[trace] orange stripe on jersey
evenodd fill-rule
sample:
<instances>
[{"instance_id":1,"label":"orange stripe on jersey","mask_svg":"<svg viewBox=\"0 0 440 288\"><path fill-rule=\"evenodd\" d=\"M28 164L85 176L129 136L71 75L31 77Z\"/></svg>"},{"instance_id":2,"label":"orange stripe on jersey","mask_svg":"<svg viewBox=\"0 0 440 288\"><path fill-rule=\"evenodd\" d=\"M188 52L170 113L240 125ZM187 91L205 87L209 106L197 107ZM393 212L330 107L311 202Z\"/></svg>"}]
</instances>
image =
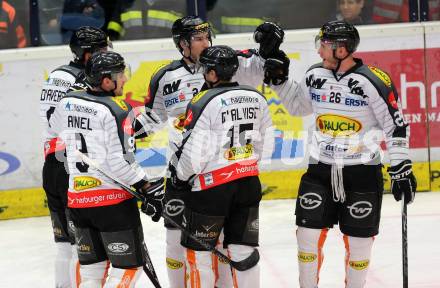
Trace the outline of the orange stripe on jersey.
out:
<instances>
[{"instance_id":1,"label":"orange stripe on jersey","mask_svg":"<svg viewBox=\"0 0 440 288\"><path fill-rule=\"evenodd\" d=\"M232 268L232 265L231 267L232 274L233 286L234 288L238 288L238 284L236 272L236 269ZM231 258L230 252L228 248L227 250L227 253L229 258Z\"/></svg>"},{"instance_id":2,"label":"orange stripe on jersey","mask_svg":"<svg viewBox=\"0 0 440 288\"><path fill-rule=\"evenodd\" d=\"M103 277L101 281L101 286L102 288L105 284L108 274L108 273L110 266L110 262L108 259L106 262L106 267L104 271Z\"/></svg>"},{"instance_id":3,"label":"orange stripe on jersey","mask_svg":"<svg viewBox=\"0 0 440 288\"><path fill-rule=\"evenodd\" d=\"M212 259L212 269L214 272L215 278L215 282L216 284L219 278L219 262L218 257L213 254L211 255Z\"/></svg>"},{"instance_id":4,"label":"orange stripe on jersey","mask_svg":"<svg viewBox=\"0 0 440 288\"><path fill-rule=\"evenodd\" d=\"M191 249L186 249L187 251L187 258L190 268L190 287L193 288L199 288L201 287L200 274L197 268L195 251Z\"/></svg>"},{"instance_id":5,"label":"orange stripe on jersey","mask_svg":"<svg viewBox=\"0 0 440 288\"><path fill-rule=\"evenodd\" d=\"M125 269L124 275L123 276L120 282L117 286L117 288L129 288L136 274L139 270L136 268L132 268L134 269Z\"/></svg>"},{"instance_id":6,"label":"orange stripe on jersey","mask_svg":"<svg viewBox=\"0 0 440 288\"><path fill-rule=\"evenodd\" d=\"M75 271L76 283L76 288L80 288L79 287L81 283L80 266L79 259L76 263Z\"/></svg>"},{"instance_id":7,"label":"orange stripe on jersey","mask_svg":"<svg viewBox=\"0 0 440 288\"><path fill-rule=\"evenodd\" d=\"M184 288L187 288L187 265L183 265L184 273Z\"/></svg>"},{"instance_id":8,"label":"orange stripe on jersey","mask_svg":"<svg viewBox=\"0 0 440 288\"><path fill-rule=\"evenodd\" d=\"M347 278L348 267L350 255L350 248L349 244L348 237L349 236L345 235L344 234L343 239L346 252L345 259L345 279L344 281L346 285L347 283Z\"/></svg>"},{"instance_id":9,"label":"orange stripe on jersey","mask_svg":"<svg viewBox=\"0 0 440 288\"><path fill-rule=\"evenodd\" d=\"M321 229L321 232L318 241L318 263L317 280L317 284L319 281L319 277L320 269L321 269L324 258L324 256L322 252L322 249L324 245L327 236L328 230L328 228L324 229Z\"/></svg>"}]
</instances>

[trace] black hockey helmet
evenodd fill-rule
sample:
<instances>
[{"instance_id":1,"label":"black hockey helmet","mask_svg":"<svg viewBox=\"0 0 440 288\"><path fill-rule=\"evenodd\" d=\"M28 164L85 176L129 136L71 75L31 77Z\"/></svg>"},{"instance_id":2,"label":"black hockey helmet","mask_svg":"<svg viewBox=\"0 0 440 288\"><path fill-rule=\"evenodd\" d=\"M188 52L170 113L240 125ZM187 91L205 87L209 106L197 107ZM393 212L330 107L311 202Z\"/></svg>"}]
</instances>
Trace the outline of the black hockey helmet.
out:
<instances>
[{"instance_id":1,"label":"black hockey helmet","mask_svg":"<svg viewBox=\"0 0 440 288\"><path fill-rule=\"evenodd\" d=\"M204 74L214 69L219 80L223 80L228 81L233 77L237 70L239 66L238 58L235 50L227 46L221 45L216 46L212 46L205 49L201 54L199 60L199 64L203 68Z\"/></svg>"},{"instance_id":2,"label":"black hockey helmet","mask_svg":"<svg viewBox=\"0 0 440 288\"><path fill-rule=\"evenodd\" d=\"M105 32L98 28L93 27L89 26L83 26L76 30L72 35L70 41L70 48L74 55L76 61L82 61L84 58L84 54L87 52L93 53L99 50L107 47L111 45L108 40Z\"/></svg>"},{"instance_id":3,"label":"black hockey helmet","mask_svg":"<svg viewBox=\"0 0 440 288\"><path fill-rule=\"evenodd\" d=\"M85 72L87 82L93 87L98 87L101 83L104 78L107 77L115 81L116 79L116 74L120 73L125 71L126 66L123 57L119 54L115 52L111 51L106 51L104 52L100 52L94 53L86 63Z\"/></svg>"},{"instance_id":4,"label":"black hockey helmet","mask_svg":"<svg viewBox=\"0 0 440 288\"><path fill-rule=\"evenodd\" d=\"M347 49L350 54L356 51L358 44L359 46L360 39L359 34L357 30L353 25L343 21L336 20L325 23L320 30L319 34L316 36L315 41L317 43L320 41L328 41L334 43L333 50L342 45Z\"/></svg>"},{"instance_id":5,"label":"black hockey helmet","mask_svg":"<svg viewBox=\"0 0 440 288\"><path fill-rule=\"evenodd\" d=\"M173 40L176 46L181 53L183 49L180 45L180 40L185 40L190 44L191 36L195 34L204 32L208 32L209 40L212 44L212 31L209 23L196 16L187 16L177 19L172 26L172 34Z\"/></svg>"}]
</instances>

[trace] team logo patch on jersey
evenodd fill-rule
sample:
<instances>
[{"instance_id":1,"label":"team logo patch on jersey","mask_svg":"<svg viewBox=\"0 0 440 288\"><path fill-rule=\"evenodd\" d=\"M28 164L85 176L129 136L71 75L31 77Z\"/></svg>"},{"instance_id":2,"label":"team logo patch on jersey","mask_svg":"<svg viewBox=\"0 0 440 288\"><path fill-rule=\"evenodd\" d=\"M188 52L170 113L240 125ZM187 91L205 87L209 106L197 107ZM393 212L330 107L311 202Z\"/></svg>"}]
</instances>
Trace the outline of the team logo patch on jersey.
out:
<instances>
[{"instance_id":1,"label":"team logo patch on jersey","mask_svg":"<svg viewBox=\"0 0 440 288\"><path fill-rule=\"evenodd\" d=\"M111 97L111 100L115 102L122 110L127 111L128 111L128 107L124 100L114 97Z\"/></svg>"},{"instance_id":2,"label":"team logo patch on jersey","mask_svg":"<svg viewBox=\"0 0 440 288\"><path fill-rule=\"evenodd\" d=\"M357 270L363 270L367 268L368 268L369 264L369 260L363 260L359 261L349 261L349 266L354 269Z\"/></svg>"},{"instance_id":3,"label":"team logo patch on jersey","mask_svg":"<svg viewBox=\"0 0 440 288\"><path fill-rule=\"evenodd\" d=\"M87 176L81 176L79 177L74 177L74 181L73 179L74 185L74 190L76 191L80 191L100 186L102 183L100 180L93 177Z\"/></svg>"},{"instance_id":4,"label":"team logo patch on jersey","mask_svg":"<svg viewBox=\"0 0 440 288\"><path fill-rule=\"evenodd\" d=\"M178 97L180 102L181 102L186 100L185 93L184 95L183 91L181 91Z\"/></svg>"},{"instance_id":5,"label":"team logo patch on jersey","mask_svg":"<svg viewBox=\"0 0 440 288\"><path fill-rule=\"evenodd\" d=\"M186 119L185 114L182 114L178 116L173 122L174 126L177 130L182 131L184 127L185 121Z\"/></svg>"},{"instance_id":6,"label":"team logo patch on jersey","mask_svg":"<svg viewBox=\"0 0 440 288\"><path fill-rule=\"evenodd\" d=\"M308 253L299 251L298 254L298 260L301 262L305 263L309 263L315 261L317 259L317 255L313 253Z\"/></svg>"},{"instance_id":7,"label":"team logo patch on jersey","mask_svg":"<svg viewBox=\"0 0 440 288\"><path fill-rule=\"evenodd\" d=\"M237 147L233 147L225 151L224 156L224 158L228 160L232 160L245 159L251 157L253 154L254 149L252 144L246 144L245 146Z\"/></svg>"},{"instance_id":8,"label":"team logo patch on jersey","mask_svg":"<svg viewBox=\"0 0 440 288\"><path fill-rule=\"evenodd\" d=\"M322 133L330 135L333 137L340 137L349 136L356 133L362 129L362 126L360 122L354 119L347 117L339 115L328 114L324 114L317 117L316 121L316 125Z\"/></svg>"},{"instance_id":9,"label":"team logo patch on jersey","mask_svg":"<svg viewBox=\"0 0 440 288\"><path fill-rule=\"evenodd\" d=\"M194 96L191 101L191 104L194 104L200 100L209 90L204 90L206 91L203 91Z\"/></svg>"},{"instance_id":10,"label":"team logo patch on jersey","mask_svg":"<svg viewBox=\"0 0 440 288\"><path fill-rule=\"evenodd\" d=\"M184 263L177 260L167 257L166 260L167 267L174 270L177 270L183 267Z\"/></svg>"},{"instance_id":11,"label":"team logo patch on jersey","mask_svg":"<svg viewBox=\"0 0 440 288\"><path fill-rule=\"evenodd\" d=\"M387 87L391 87L391 83L392 83L390 78L387 73L384 72L378 68L373 66L368 66L369 69L384 83Z\"/></svg>"}]
</instances>

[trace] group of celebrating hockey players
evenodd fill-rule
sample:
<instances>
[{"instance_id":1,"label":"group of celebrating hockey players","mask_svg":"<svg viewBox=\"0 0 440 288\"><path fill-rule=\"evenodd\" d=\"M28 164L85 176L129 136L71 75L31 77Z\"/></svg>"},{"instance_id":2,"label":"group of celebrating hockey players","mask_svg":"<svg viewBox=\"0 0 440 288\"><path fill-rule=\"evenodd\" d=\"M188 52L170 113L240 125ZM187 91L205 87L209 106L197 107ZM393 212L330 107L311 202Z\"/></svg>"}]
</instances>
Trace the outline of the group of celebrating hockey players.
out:
<instances>
[{"instance_id":1,"label":"group of celebrating hockey players","mask_svg":"<svg viewBox=\"0 0 440 288\"><path fill-rule=\"evenodd\" d=\"M322 62L311 67L298 84L289 75L290 60L280 48L285 33L277 24L267 22L257 27L253 37L259 45L259 50L236 51L226 46L212 46L212 32L209 24L194 15L175 20L172 29L173 40L182 57L159 69L151 80L144 109L136 109L119 99L126 81L126 63L121 55L110 50L111 44L102 30L83 26L72 35L70 47L75 57L73 61L54 70L44 84L41 96L40 114L45 126L45 161L43 169L43 184L48 200L57 250L55 275L56 287L133 287L143 270L151 277L153 271L146 246L136 197L118 183L129 186L144 199L140 209L156 222L163 216L166 229L166 259L169 287L259 287L260 277L258 262L259 204L262 196L258 165L264 159L270 158L274 147L274 132L266 98L254 88L263 82L275 89L291 115L314 115L316 124L312 137L309 166L300 183L296 208L299 277L300 287L318 287L319 271L323 261L322 249L329 229L338 223L342 232L346 251L346 287L364 287L374 236L378 234L383 187L380 142L375 141L378 132L384 133L391 163L389 170L394 198L410 203L414 199L416 184L408 154L409 142L409 129L398 106L398 94L389 76L377 68L365 65L353 55L359 43L359 34L354 26L342 21L327 22L321 29L315 41ZM165 125L169 126L168 168L165 179L152 180L135 160L135 139L150 135ZM255 263L244 269L237 269L212 254L214 247L229 257L231 261L244 263L253 257ZM98 163L98 167L85 160L81 154ZM367 205L364 213L358 212L359 204Z\"/></svg>"}]
</instances>

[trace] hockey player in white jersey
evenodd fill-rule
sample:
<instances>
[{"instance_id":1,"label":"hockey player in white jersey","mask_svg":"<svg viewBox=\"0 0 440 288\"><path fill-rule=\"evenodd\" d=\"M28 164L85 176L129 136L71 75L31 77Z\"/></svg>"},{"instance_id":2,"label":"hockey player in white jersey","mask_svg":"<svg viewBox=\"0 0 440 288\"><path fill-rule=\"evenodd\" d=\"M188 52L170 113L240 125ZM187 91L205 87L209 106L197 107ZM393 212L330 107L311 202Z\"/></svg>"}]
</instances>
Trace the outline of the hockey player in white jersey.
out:
<instances>
[{"instance_id":1,"label":"hockey player in white jersey","mask_svg":"<svg viewBox=\"0 0 440 288\"><path fill-rule=\"evenodd\" d=\"M172 28L173 39L177 48L182 55L182 59L173 61L156 72L150 83L148 97L146 101L147 111L151 111L151 115L156 115L160 118L162 125L169 123L169 146L168 157L176 151L176 145L182 141L182 131L186 108L191 99L200 91L205 81L203 75L199 70L197 63L201 52L212 44L212 32L209 24L198 17L188 16L175 21ZM239 53L239 68L234 78L241 84L245 84L256 87L262 83L264 59L268 57L273 50L277 50L283 39L284 33L275 23L265 23L256 28L255 39L260 45L259 51L248 50ZM165 220L165 225L167 229L166 239L166 259L169 282L171 288L178 288L183 287L185 279L184 251L180 243L180 231ZM184 204L180 196L185 192L183 188L173 189L167 185L165 211L176 223L181 223ZM216 287L231 287L232 281L229 265L218 261L217 265L219 277Z\"/></svg>"},{"instance_id":2,"label":"hockey player in white jersey","mask_svg":"<svg viewBox=\"0 0 440 288\"><path fill-rule=\"evenodd\" d=\"M163 193L150 194L148 188L156 185L148 182L145 172L134 159L135 144L134 137L137 116L128 104L114 96L121 95L126 78L124 74L125 65L123 57L114 52L99 52L92 55L86 64L85 71L87 82L92 88L70 92L59 102L50 120L49 132L51 137L60 137L65 144L69 174L68 206L75 229L75 238L78 248L81 277L80 288L117 287L134 287L146 261L146 248L136 199L112 180L82 161L75 151L80 151L99 164L103 170L108 171L117 179L145 194L147 201L143 206L146 213L152 216L153 221L159 221L161 213ZM113 266L107 279L109 263Z\"/></svg>"},{"instance_id":3,"label":"hockey player in white jersey","mask_svg":"<svg viewBox=\"0 0 440 288\"><path fill-rule=\"evenodd\" d=\"M410 203L415 199L416 183L408 153L409 147L409 126L405 121L398 103L398 95L395 87L388 74L376 67L364 65L362 61L352 55L360 41L357 29L352 25L342 21L333 21L324 24L316 38L317 50L323 62L310 67L299 84L287 78L289 61L282 53L273 59L268 59L266 63L266 82L271 83L289 112L294 115L314 114L315 126L311 136L310 161L307 172L302 176L296 204L296 215L300 288L318 288L319 273L323 260L323 247L329 228L338 223L343 236L346 251L345 260L345 283L347 288L357 288L364 287L369 266L374 236L378 235L383 188L380 142L384 134L390 161L391 190L398 202L404 194L405 202Z\"/></svg>"},{"instance_id":4,"label":"hockey player in white jersey","mask_svg":"<svg viewBox=\"0 0 440 288\"><path fill-rule=\"evenodd\" d=\"M48 133L49 125L49 121L59 101L71 90L73 85L85 85L84 81L85 79L83 71L86 62L93 52L107 49L108 44L106 35L102 30L92 27L81 27L71 36L70 47L75 59L67 65L60 66L50 73L48 78L43 85L40 97L40 115L44 128L43 134L44 142L44 150L45 160L43 170L43 185L47 198L53 229L54 237L57 248L57 254L55 260L55 286L59 288L76 287L79 279L79 267L76 250L74 246L73 225L66 214L67 200L68 175L64 166L64 162L57 160L56 154L61 159L64 154L65 148L59 140L59 138L51 138Z\"/></svg>"},{"instance_id":5,"label":"hockey player in white jersey","mask_svg":"<svg viewBox=\"0 0 440 288\"><path fill-rule=\"evenodd\" d=\"M185 205L183 225L188 232L215 247L221 231L224 231L224 246L233 261L240 261L250 256L258 243L258 213L261 196L261 186L258 176L258 163L264 157L270 158L273 151L274 139L272 123L266 99L254 88L230 81L238 68L239 64L236 53L232 48L225 46L212 46L203 51L199 59L206 82L204 89L193 98L187 108L184 124L183 141L170 162L170 181L166 184L175 187L189 187L185 191ZM211 288L216 285L212 253L192 239L182 234L181 243L186 248L185 252L188 272L187 287ZM248 270L240 271L231 268L233 276L233 287L259 287L259 266L257 265Z\"/></svg>"}]
</instances>

